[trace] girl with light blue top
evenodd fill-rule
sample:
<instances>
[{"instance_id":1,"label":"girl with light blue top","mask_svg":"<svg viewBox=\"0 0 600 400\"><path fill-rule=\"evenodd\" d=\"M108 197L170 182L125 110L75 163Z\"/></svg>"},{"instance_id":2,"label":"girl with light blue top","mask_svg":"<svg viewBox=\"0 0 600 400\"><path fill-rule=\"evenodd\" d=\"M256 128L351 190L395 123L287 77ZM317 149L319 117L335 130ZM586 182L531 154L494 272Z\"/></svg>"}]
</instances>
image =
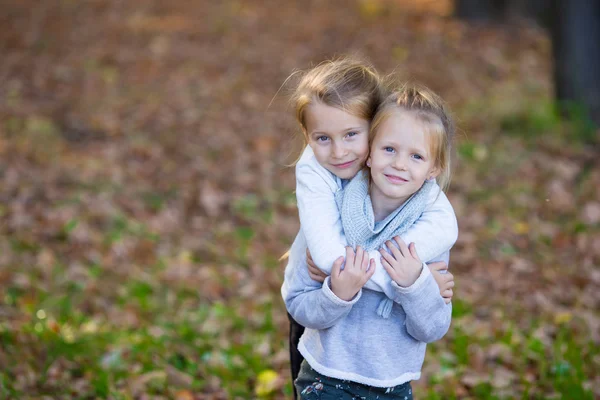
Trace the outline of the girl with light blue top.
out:
<instances>
[{"instance_id":1,"label":"girl with light blue top","mask_svg":"<svg viewBox=\"0 0 600 400\"><path fill-rule=\"evenodd\" d=\"M369 118L358 115L349 103L332 105L326 94L308 99L304 119L300 119L310 144L297 165L298 199L301 221L301 230L292 247L282 292L291 315L308 328L300 343L300 350L312 368L324 377L351 381L364 389L391 388L418 378L426 342L438 339L446 332L450 319L449 308L440 295L440 290L428 268L423 268L413 243L409 248L397 237L398 248L386 243L391 252L370 260L377 247L400 233L407 242L417 242L421 258L428 261L436 258L448 261L448 251L456 239L456 221L450 205L432 178L449 171L445 159L449 146L423 132L452 133L445 128L450 119L432 112L444 107L414 111L405 105L400 119L383 104L371 130L371 156L361 150L360 139L368 138ZM414 145L410 150L418 149L420 153L407 156L415 166L422 166L410 171L406 167L383 163L385 151L389 156L397 151L393 146L386 146L377 153L377 139L404 132L393 144L406 153L406 144ZM324 257L341 252L346 254L346 269L340 270L343 258L338 259L330 269L324 264L322 270L333 275L322 286L310 278L305 257L306 244L320 268ZM373 172L370 194L368 177L362 172L341 192L345 182L339 178L352 178L367 157ZM379 341L371 342L369 332L391 341L400 352L384 351ZM319 394L332 393L339 397L339 385L317 385ZM366 246L370 253L357 246L356 255L352 249L343 249L346 243ZM305 217L311 213L320 215L305 224ZM331 126L347 126L348 130L332 131ZM304 364L299 382L308 375ZM360 336L347 335L351 332L363 332ZM419 95L433 98L424 90ZM382 262L383 269L377 267L375 261ZM322 120L328 120L327 126L319 125ZM397 362L399 356L407 360ZM378 282L374 279L379 270Z\"/></svg>"}]
</instances>

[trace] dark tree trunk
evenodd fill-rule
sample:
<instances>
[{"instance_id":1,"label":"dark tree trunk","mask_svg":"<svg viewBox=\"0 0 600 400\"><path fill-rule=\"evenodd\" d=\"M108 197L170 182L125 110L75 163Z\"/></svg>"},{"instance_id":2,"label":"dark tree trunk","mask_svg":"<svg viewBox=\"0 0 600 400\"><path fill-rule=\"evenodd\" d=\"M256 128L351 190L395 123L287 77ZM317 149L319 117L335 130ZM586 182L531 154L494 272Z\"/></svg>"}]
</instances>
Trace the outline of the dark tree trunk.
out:
<instances>
[{"instance_id":1,"label":"dark tree trunk","mask_svg":"<svg viewBox=\"0 0 600 400\"><path fill-rule=\"evenodd\" d=\"M523 18L534 21L544 28L549 28L552 16L552 0L507 0L506 8L506 14L509 19L523 19Z\"/></svg>"},{"instance_id":2,"label":"dark tree trunk","mask_svg":"<svg viewBox=\"0 0 600 400\"><path fill-rule=\"evenodd\" d=\"M477 22L488 22L502 20L505 15L505 0L456 0L455 5L455 13L457 17L465 20Z\"/></svg>"},{"instance_id":3,"label":"dark tree trunk","mask_svg":"<svg viewBox=\"0 0 600 400\"><path fill-rule=\"evenodd\" d=\"M532 19L550 31L553 50L555 96L562 109L568 114L577 113L587 115L600 128L600 0L455 0L455 16L468 21L485 22L496 22L515 17Z\"/></svg>"},{"instance_id":4,"label":"dark tree trunk","mask_svg":"<svg viewBox=\"0 0 600 400\"><path fill-rule=\"evenodd\" d=\"M600 0L583 0L573 1L553 0L553 18L551 24L551 30L554 64L554 77L556 98L563 105L569 105L582 106L597 126L600 126Z\"/></svg>"},{"instance_id":5,"label":"dark tree trunk","mask_svg":"<svg viewBox=\"0 0 600 400\"><path fill-rule=\"evenodd\" d=\"M478 22L496 22L513 19L527 19L532 20L544 27L548 27L550 23L552 4L553 0L455 0L455 15L464 20Z\"/></svg>"}]
</instances>

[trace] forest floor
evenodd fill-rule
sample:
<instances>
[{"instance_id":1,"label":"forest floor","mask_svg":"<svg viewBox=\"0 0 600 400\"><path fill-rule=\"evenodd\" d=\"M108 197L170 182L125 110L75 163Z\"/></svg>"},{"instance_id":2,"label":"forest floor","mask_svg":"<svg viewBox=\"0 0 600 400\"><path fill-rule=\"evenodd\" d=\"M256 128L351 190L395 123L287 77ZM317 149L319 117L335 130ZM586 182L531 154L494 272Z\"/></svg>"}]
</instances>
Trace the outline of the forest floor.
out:
<instances>
[{"instance_id":1,"label":"forest floor","mask_svg":"<svg viewBox=\"0 0 600 400\"><path fill-rule=\"evenodd\" d=\"M459 219L460 237L452 252L450 268L456 280L452 327L444 339L429 345L421 379L413 384L419 399L599 398L600 394L600 177L597 133L580 119L565 122L553 111L549 38L542 29L522 24L469 26L449 17L447 2L374 0L285 3L277 1L119 1L3 1L0 28L0 397L15 399L211 399L290 398L286 311L279 292L285 266L278 260L292 242L298 229L293 168L288 167L300 150L293 110L285 105L290 87L281 85L292 72L336 55L356 52L371 60L380 71L419 81L440 93L452 107L460 127L453 180L448 194Z\"/></svg>"}]
</instances>

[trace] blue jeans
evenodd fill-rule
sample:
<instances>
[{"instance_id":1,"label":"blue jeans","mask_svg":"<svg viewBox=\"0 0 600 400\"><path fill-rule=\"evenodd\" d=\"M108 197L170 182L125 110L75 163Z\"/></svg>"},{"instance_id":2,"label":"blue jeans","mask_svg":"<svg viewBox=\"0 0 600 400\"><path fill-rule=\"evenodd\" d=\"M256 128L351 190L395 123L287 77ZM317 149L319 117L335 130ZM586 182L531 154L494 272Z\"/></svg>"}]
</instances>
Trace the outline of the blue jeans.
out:
<instances>
[{"instance_id":1,"label":"blue jeans","mask_svg":"<svg viewBox=\"0 0 600 400\"><path fill-rule=\"evenodd\" d=\"M396 386L387 388L374 387L350 381L333 378L322 375L316 371L305 361L303 361L301 367L298 377L295 381L295 388L301 399L338 400L363 399L367 400L370 399L389 400L393 399L408 400L413 400L412 388L409 382Z\"/></svg>"}]
</instances>

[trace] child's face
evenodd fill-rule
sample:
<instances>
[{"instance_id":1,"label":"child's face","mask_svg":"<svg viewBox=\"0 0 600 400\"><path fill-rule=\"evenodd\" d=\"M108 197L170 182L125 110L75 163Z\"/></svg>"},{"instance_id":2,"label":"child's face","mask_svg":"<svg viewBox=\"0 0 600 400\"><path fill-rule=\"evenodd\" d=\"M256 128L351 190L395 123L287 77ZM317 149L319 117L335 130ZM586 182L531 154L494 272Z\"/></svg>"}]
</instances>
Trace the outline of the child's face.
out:
<instances>
[{"instance_id":1,"label":"child's face","mask_svg":"<svg viewBox=\"0 0 600 400\"><path fill-rule=\"evenodd\" d=\"M437 176L439 172L431 155L427 134L423 128L423 123L419 121L409 112L396 111L381 123L377 135L372 144L371 151L368 161L370 165L373 186L371 190L372 196L380 196L388 200L397 201L399 206L421 187L426 179Z\"/></svg>"},{"instance_id":2,"label":"child's face","mask_svg":"<svg viewBox=\"0 0 600 400\"><path fill-rule=\"evenodd\" d=\"M364 165L368 155L368 139L369 121L353 115L337 108L326 105L319 102L314 102L306 108L306 123L308 142L312 149L319 164L337 176L343 179L352 179Z\"/></svg>"}]
</instances>

